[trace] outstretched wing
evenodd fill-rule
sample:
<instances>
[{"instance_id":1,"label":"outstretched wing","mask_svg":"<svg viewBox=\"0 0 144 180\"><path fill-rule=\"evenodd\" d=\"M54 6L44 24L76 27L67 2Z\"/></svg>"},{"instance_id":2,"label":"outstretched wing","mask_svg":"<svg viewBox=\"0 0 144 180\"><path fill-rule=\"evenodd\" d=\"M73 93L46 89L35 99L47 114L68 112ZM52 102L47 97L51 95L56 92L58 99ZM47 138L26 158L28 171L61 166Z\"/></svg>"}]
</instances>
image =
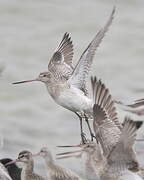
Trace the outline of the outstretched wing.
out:
<instances>
[{"instance_id":1,"label":"outstretched wing","mask_svg":"<svg viewBox=\"0 0 144 180\"><path fill-rule=\"evenodd\" d=\"M109 170L113 172L115 172L119 173L119 172L127 169L132 170L137 170L138 168L138 163L136 159L136 155L134 151L133 150L133 145L137 134L137 130L141 127L142 123L142 121L137 121L135 122L128 117L125 117L124 126L124 127L122 131L121 135L118 142L109 155L107 159L108 159Z\"/></svg>"},{"instance_id":2,"label":"outstretched wing","mask_svg":"<svg viewBox=\"0 0 144 180\"><path fill-rule=\"evenodd\" d=\"M83 53L78 62L72 74L72 75L69 80L69 83L75 86L80 89L83 89L85 87L89 72L92 64L96 49L97 49L106 33L107 32L109 27L111 24L114 17L115 9L115 7L114 7L109 19L108 20L105 26L99 31L91 42Z\"/></svg>"},{"instance_id":3,"label":"outstretched wing","mask_svg":"<svg viewBox=\"0 0 144 180\"><path fill-rule=\"evenodd\" d=\"M57 77L62 76L70 76L73 70L72 66L73 50L73 45L71 39L71 38L68 33L65 33L58 47L54 53L48 65L48 70L52 73Z\"/></svg>"},{"instance_id":4,"label":"outstretched wing","mask_svg":"<svg viewBox=\"0 0 144 180\"><path fill-rule=\"evenodd\" d=\"M93 111L93 118L94 116L93 126L95 133L95 135L99 140L103 149L105 155L109 154L112 149L116 144L117 143L120 136L121 132L122 125L120 123L118 119L116 110L112 97L109 92L109 91L101 81L102 80L97 80L96 77L95 78L91 78L92 89L93 93L94 104Z\"/></svg>"}]
</instances>

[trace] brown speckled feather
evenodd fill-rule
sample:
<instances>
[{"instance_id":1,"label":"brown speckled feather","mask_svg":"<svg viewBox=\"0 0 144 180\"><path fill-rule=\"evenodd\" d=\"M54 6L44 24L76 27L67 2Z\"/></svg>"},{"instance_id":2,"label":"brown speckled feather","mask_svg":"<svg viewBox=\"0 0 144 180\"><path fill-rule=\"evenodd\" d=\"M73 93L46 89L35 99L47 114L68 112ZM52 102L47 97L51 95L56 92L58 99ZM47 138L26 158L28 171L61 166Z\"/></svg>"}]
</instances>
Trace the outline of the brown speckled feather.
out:
<instances>
[{"instance_id":1,"label":"brown speckled feather","mask_svg":"<svg viewBox=\"0 0 144 180\"><path fill-rule=\"evenodd\" d=\"M73 54L73 45L68 33L65 33L62 40L52 57L48 65L48 69L57 79L61 78L65 78L67 80L70 76L73 70L72 64Z\"/></svg>"}]
</instances>

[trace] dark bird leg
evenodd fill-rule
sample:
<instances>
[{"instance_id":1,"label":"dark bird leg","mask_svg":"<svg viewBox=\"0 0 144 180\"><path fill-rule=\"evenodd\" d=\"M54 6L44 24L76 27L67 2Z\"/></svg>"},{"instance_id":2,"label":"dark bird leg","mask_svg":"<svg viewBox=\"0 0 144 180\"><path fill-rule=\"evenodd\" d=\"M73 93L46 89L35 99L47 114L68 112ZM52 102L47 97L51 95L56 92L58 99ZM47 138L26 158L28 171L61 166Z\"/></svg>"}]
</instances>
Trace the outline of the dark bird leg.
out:
<instances>
[{"instance_id":1,"label":"dark bird leg","mask_svg":"<svg viewBox=\"0 0 144 180\"><path fill-rule=\"evenodd\" d=\"M82 142L84 145L87 140L85 136L86 136L84 132L83 131L83 124L82 123L83 119L81 115L79 113L75 112L75 114L79 117L80 123L81 137Z\"/></svg>"},{"instance_id":2,"label":"dark bird leg","mask_svg":"<svg viewBox=\"0 0 144 180\"><path fill-rule=\"evenodd\" d=\"M87 123L90 134L91 138L91 140L92 142L94 137L96 140L96 138L93 133L89 123L88 118L85 113L84 116L86 123Z\"/></svg>"}]
</instances>

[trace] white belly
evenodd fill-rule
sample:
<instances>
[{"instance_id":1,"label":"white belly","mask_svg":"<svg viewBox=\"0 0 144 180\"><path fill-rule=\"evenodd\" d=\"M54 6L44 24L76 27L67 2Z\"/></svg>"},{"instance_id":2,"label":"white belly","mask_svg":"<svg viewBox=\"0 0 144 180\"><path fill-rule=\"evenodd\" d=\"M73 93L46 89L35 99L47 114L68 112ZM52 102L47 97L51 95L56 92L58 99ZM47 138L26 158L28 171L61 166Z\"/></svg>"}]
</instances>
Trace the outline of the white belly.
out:
<instances>
[{"instance_id":1,"label":"white belly","mask_svg":"<svg viewBox=\"0 0 144 180\"><path fill-rule=\"evenodd\" d=\"M71 88L64 91L60 93L60 95L57 100L56 100L58 104L59 104L67 109L68 109L75 112L84 112L82 111L89 113L93 112L92 111L92 109L93 105L92 100L85 96L83 92L80 90L73 87L71 87Z\"/></svg>"}]
</instances>

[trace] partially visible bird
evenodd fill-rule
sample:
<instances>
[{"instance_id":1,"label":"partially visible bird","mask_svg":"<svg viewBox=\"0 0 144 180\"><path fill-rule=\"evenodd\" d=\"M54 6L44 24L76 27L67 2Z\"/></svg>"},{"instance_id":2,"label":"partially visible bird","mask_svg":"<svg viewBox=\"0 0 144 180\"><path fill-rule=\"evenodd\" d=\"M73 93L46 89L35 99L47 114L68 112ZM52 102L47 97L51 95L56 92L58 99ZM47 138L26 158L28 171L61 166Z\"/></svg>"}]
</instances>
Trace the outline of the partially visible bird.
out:
<instances>
[{"instance_id":1,"label":"partially visible bird","mask_svg":"<svg viewBox=\"0 0 144 180\"><path fill-rule=\"evenodd\" d=\"M78 150L61 153L57 154L57 159L62 159L72 157L80 157L82 160L82 164L84 172L84 176L85 176L87 180L96 180L100 179L100 174L102 173L106 163L106 160L103 154L103 152L100 143L88 140L87 140L85 144L81 143L77 145L63 146L57 146L60 147L79 147L80 149Z\"/></svg>"},{"instance_id":2,"label":"partially visible bird","mask_svg":"<svg viewBox=\"0 0 144 180\"><path fill-rule=\"evenodd\" d=\"M52 156L50 152L47 148L48 147L44 147L40 150L41 151L33 156L39 156L43 157L45 161L46 167L48 174L50 180L79 180L81 179L77 174L70 170L65 168L61 167L55 163Z\"/></svg>"},{"instance_id":3,"label":"partially visible bird","mask_svg":"<svg viewBox=\"0 0 144 180\"><path fill-rule=\"evenodd\" d=\"M60 146L63 147L81 147L81 151L85 153L86 155L86 161L84 162L85 166L85 171L87 179L92 180L96 179L103 180L127 180L128 176L131 179L142 180L143 175L143 171L142 170L139 166L139 164L136 159L136 155L133 149L134 142L137 134L137 130L141 127L143 122L141 121L134 122L134 121L127 117L126 117L123 124L123 128L121 132L121 134L117 142L113 147L107 156L103 153L107 150L101 148L106 146L101 146L99 143L89 142L85 144L76 145L72 146ZM71 155L76 152L80 152L80 151L75 151L67 152L63 153L59 153L58 155L62 155L64 156L60 158L63 158L68 157L64 155Z\"/></svg>"},{"instance_id":4,"label":"partially visible bird","mask_svg":"<svg viewBox=\"0 0 144 180\"><path fill-rule=\"evenodd\" d=\"M123 110L137 115L140 116L144 116L144 99L140 99L136 100L133 102L129 104L127 104L121 101L115 101L116 103L122 105L123 108L124 106Z\"/></svg>"},{"instance_id":5,"label":"partially visible bird","mask_svg":"<svg viewBox=\"0 0 144 180\"><path fill-rule=\"evenodd\" d=\"M34 162L32 154L30 151L24 150L23 152L22 150L19 154L17 159L13 161L6 164L6 166L7 166L14 163L19 162L21 162L23 165L21 175L21 180L44 180L46 179L42 177L34 172Z\"/></svg>"},{"instance_id":6,"label":"partially visible bird","mask_svg":"<svg viewBox=\"0 0 144 180\"><path fill-rule=\"evenodd\" d=\"M81 56L77 64L73 70L72 66L73 46L68 34L65 34L58 48L51 59L49 64L48 67L48 72L46 72L40 73L39 77L35 79L13 83L14 84L36 81L40 81L44 83L45 83L49 93L55 101L58 104L71 111L75 112L78 116L80 120L81 133L81 137L83 142L85 141L84 134L82 128L82 118L84 117L88 117L92 115L93 100L88 97L87 94L87 90L86 86L92 63L94 58L95 52L100 44L108 29L111 24L114 17L115 9L115 7L114 7L110 16L104 27L99 31L91 42ZM88 118L85 118L86 121L88 125L92 137L93 139L93 135L89 125Z\"/></svg>"},{"instance_id":7,"label":"partially visible bird","mask_svg":"<svg viewBox=\"0 0 144 180\"><path fill-rule=\"evenodd\" d=\"M12 180L9 174L8 173L7 169L5 167L1 162L0 164L0 180Z\"/></svg>"},{"instance_id":8,"label":"partially visible bird","mask_svg":"<svg viewBox=\"0 0 144 180\"><path fill-rule=\"evenodd\" d=\"M11 164L7 165L5 165L11 162L13 162L13 160L9 158L2 158L4 159L0 159L0 163L2 163L5 167L7 170L9 174L12 179L13 180L21 180L21 173L22 169L17 166L16 163Z\"/></svg>"}]
</instances>

